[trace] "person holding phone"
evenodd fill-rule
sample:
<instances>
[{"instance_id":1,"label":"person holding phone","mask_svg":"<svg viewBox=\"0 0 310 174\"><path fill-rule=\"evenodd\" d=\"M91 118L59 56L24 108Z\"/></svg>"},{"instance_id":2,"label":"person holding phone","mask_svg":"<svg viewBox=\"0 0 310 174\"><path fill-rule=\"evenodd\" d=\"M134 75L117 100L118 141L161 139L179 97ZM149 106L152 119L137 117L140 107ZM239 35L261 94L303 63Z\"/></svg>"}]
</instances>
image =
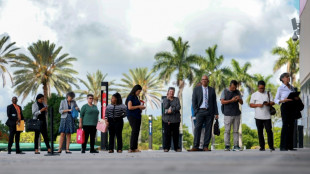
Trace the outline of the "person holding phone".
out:
<instances>
[{"instance_id":1,"label":"person holding phone","mask_svg":"<svg viewBox=\"0 0 310 174\"><path fill-rule=\"evenodd\" d=\"M34 143L35 149L35 154L40 154L40 152L38 150L39 140L40 134L42 134L47 150L48 148L48 153L51 153L47 129L47 121L46 121L48 106L44 104L44 95L42 94L38 94L36 98L36 102L33 103L32 108L33 119L37 119L40 120L41 124L41 126L40 131L36 131L34 141L36 142Z\"/></svg>"},{"instance_id":2,"label":"person holding phone","mask_svg":"<svg viewBox=\"0 0 310 174\"><path fill-rule=\"evenodd\" d=\"M141 122L141 117L142 109L143 111L146 107L140 103L139 96L142 90L142 87L139 85L135 85L132 89L127 98L125 103L127 107L127 117L130 124L132 130L131 134L130 143L130 148L128 151L129 153L140 152L141 152L138 148L138 139L140 130Z\"/></svg>"},{"instance_id":3,"label":"person holding phone","mask_svg":"<svg viewBox=\"0 0 310 174\"><path fill-rule=\"evenodd\" d=\"M62 147L65 136L66 136L66 154L71 154L70 150L69 150L71 139L71 134L76 132L75 123L75 121L72 116L71 112L74 107L77 111L80 111L79 108L74 99L75 97L75 93L73 92L68 92L65 99L61 101L59 109L59 113L61 114L61 119L59 129L60 137L58 153L61 153L62 151Z\"/></svg>"},{"instance_id":4,"label":"person holding phone","mask_svg":"<svg viewBox=\"0 0 310 174\"><path fill-rule=\"evenodd\" d=\"M259 81L258 84L258 91L252 94L251 97L250 102L250 106L251 108L255 108L255 119L257 128L260 147L259 151L265 151L265 145L264 133L263 131L265 127L268 137L268 141L269 149L273 151L275 150L274 147L273 139L272 124L270 110L270 106L274 105L273 98L271 93L265 91L265 82L263 81Z\"/></svg>"},{"instance_id":5,"label":"person holding phone","mask_svg":"<svg viewBox=\"0 0 310 174\"><path fill-rule=\"evenodd\" d=\"M234 146L233 151L240 151L239 142L239 132L240 118L241 112L239 108L239 104L243 105L243 100L242 100L240 91L237 89L238 83L236 80L232 80L228 89L224 89L222 93L220 98L223 110L222 111L224 115L224 122L225 128L224 137L225 147L225 151L230 151L230 131L232 126L233 128L233 132Z\"/></svg>"}]
</instances>

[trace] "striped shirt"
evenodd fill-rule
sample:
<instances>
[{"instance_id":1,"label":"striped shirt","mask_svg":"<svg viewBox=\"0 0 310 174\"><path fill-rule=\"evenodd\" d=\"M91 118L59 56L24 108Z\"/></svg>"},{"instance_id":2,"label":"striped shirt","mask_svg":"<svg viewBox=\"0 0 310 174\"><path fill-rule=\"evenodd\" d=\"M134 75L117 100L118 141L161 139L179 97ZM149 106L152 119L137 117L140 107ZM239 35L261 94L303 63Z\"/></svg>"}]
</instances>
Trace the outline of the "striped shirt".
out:
<instances>
[{"instance_id":1,"label":"striped shirt","mask_svg":"<svg viewBox=\"0 0 310 174\"><path fill-rule=\"evenodd\" d=\"M127 106L123 104L119 105L108 105L106 109L106 118L110 117L111 118L123 118L127 116Z\"/></svg>"}]
</instances>

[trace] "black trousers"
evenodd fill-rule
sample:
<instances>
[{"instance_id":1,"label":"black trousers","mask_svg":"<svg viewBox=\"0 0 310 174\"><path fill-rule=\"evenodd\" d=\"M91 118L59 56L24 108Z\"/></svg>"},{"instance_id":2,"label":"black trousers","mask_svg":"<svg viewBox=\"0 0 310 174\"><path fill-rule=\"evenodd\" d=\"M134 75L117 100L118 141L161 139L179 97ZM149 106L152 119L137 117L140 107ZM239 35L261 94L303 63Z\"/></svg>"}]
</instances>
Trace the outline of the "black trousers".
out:
<instances>
[{"instance_id":1,"label":"black trousers","mask_svg":"<svg viewBox=\"0 0 310 174\"><path fill-rule=\"evenodd\" d=\"M133 116L128 116L128 120L132 130L131 134L130 143L130 149L133 150L138 149L138 139L140 130L141 122L141 117L140 119Z\"/></svg>"},{"instance_id":2,"label":"black trousers","mask_svg":"<svg viewBox=\"0 0 310 174\"><path fill-rule=\"evenodd\" d=\"M118 118L112 119L114 118L108 118L109 126L108 128L109 132L109 150L114 150L115 139L115 135L117 139L117 150L122 150L123 146L122 139L122 132L124 123L123 118Z\"/></svg>"},{"instance_id":3,"label":"black trousers","mask_svg":"<svg viewBox=\"0 0 310 174\"><path fill-rule=\"evenodd\" d=\"M9 127L9 133L10 131L9 138L8 147L8 151L12 151L11 150L14 140L14 136L15 138L15 142L16 152L20 152L20 147L19 143L20 139L20 133L21 133L20 131L16 131L16 126L11 126L13 127Z\"/></svg>"},{"instance_id":4,"label":"black trousers","mask_svg":"<svg viewBox=\"0 0 310 174\"><path fill-rule=\"evenodd\" d=\"M90 138L90 151L94 151L95 149L94 150L95 141L96 133L97 131L96 126L83 126L83 128L85 135L85 141L82 145L82 150L84 150L85 152L88 141L89 136Z\"/></svg>"},{"instance_id":5,"label":"black trousers","mask_svg":"<svg viewBox=\"0 0 310 174\"><path fill-rule=\"evenodd\" d=\"M280 148L283 149L293 149L293 143L294 127L295 119L293 115L291 113L291 109L288 104L284 103L281 105L281 109L282 123L281 137Z\"/></svg>"},{"instance_id":6,"label":"black trousers","mask_svg":"<svg viewBox=\"0 0 310 174\"><path fill-rule=\"evenodd\" d=\"M41 126L40 131L36 131L35 134L35 140L34 138L35 145L35 149L38 149L38 146L40 134L42 134L46 147L49 149L50 147L48 135L47 126L46 121L41 121Z\"/></svg>"},{"instance_id":7,"label":"black trousers","mask_svg":"<svg viewBox=\"0 0 310 174\"><path fill-rule=\"evenodd\" d=\"M201 131L204 124L205 124L205 134L203 148L208 148L212 135L212 127L214 118L215 117L211 115L208 110L206 110L200 109L197 114L196 117L196 124L194 132L194 148L199 148L200 142Z\"/></svg>"},{"instance_id":8,"label":"black trousers","mask_svg":"<svg viewBox=\"0 0 310 174\"><path fill-rule=\"evenodd\" d=\"M259 143L261 148L264 149L265 149L265 142L264 135L263 131L265 127L267 133L268 139L268 144L270 149L274 148L273 138L272 125L271 119L266 120L256 119L256 124L258 132Z\"/></svg>"},{"instance_id":9,"label":"black trousers","mask_svg":"<svg viewBox=\"0 0 310 174\"><path fill-rule=\"evenodd\" d=\"M170 150L171 146L171 137L172 135L173 139L174 150L180 149L179 144L179 129L180 123L170 123L170 125L169 126L168 123L163 122L164 128L164 136L165 142L163 146L164 149L166 149Z\"/></svg>"}]
</instances>

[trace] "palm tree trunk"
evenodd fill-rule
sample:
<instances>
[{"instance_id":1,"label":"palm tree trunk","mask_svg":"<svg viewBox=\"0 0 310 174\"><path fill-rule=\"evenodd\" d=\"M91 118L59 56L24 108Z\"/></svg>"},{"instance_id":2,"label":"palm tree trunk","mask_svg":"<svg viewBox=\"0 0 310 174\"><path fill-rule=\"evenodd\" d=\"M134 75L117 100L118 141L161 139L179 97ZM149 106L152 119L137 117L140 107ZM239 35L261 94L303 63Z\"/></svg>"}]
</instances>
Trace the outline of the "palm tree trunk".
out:
<instances>
[{"instance_id":1,"label":"palm tree trunk","mask_svg":"<svg viewBox=\"0 0 310 174\"><path fill-rule=\"evenodd\" d=\"M183 99L182 95L183 97L183 92L185 84L184 80L180 80L179 82L179 86L178 97L180 101L181 109L180 111L181 115L180 130L180 134L183 134Z\"/></svg>"}]
</instances>

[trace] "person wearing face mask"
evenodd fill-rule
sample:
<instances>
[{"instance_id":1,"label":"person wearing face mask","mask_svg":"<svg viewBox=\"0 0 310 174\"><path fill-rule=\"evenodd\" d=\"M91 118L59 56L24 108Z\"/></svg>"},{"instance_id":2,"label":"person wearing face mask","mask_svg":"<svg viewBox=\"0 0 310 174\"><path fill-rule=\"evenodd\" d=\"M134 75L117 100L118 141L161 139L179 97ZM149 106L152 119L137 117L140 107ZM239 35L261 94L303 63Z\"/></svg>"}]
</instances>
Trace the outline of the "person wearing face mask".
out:
<instances>
[{"instance_id":1,"label":"person wearing face mask","mask_svg":"<svg viewBox=\"0 0 310 174\"><path fill-rule=\"evenodd\" d=\"M255 108L255 118L258 134L260 147L259 151L265 151L265 146L264 131L263 133L264 128L266 129L268 140L269 149L273 151L275 150L274 147L273 139L272 124L270 112L270 106L274 105L272 94L268 91L267 93L265 90L265 82L263 81L259 81L258 84L258 91L252 94L251 97L250 102L250 106L251 108Z\"/></svg>"},{"instance_id":2,"label":"person wearing face mask","mask_svg":"<svg viewBox=\"0 0 310 174\"><path fill-rule=\"evenodd\" d=\"M17 97L13 97L12 100L12 104L7 106L7 113L8 119L6 123L6 124L9 128L9 132L10 132L9 136L8 149L8 154L11 154L11 151L12 145L14 141L14 136L15 138L15 142L16 154L25 154L20 149L19 140L20 142L20 135L21 131L17 131L16 128L16 126L18 123L19 125L21 120L25 120L24 119L21 106L17 105L17 101L18 101Z\"/></svg>"},{"instance_id":3,"label":"person wearing face mask","mask_svg":"<svg viewBox=\"0 0 310 174\"><path fill-rule=\"evenodd\" d=\"M39 149L38 151L38 146L40 134L42 134L47 150L48 148L48 153L51 153L51 151L48 136L47 126L46 117L48 108L47 105L44 104L44 95L40 94L38 94L36 98L36 102L33 103L32 108L33 119L37 119L40 120L41 124L41 126L40 131L36 131L35 134L35 154L40 154Z\"/></svg>"},{"instance_id":4,"label":"person wearing face mask","mask_svg":"<svg viewBox=\"0 0 310 174\"><path fill-rule=\"evenodd\" d=\"M170 150L171 144L171 134L173 138L174 150L177 152L181 152L181 150L179 146L179 128L181 120L181 116L180 111L181 107L179 99L175 96L174 98L175 88L171 87L169 87L167 96L168 97L163 100L163 106L165 111L163 117L162 117L164 129L164 134L165 144L163 145L164 151L164 152L168 152Z\"/></svg>"},{"instance_id":5,"label":"person wearing face mask","mask_svg":"<svg viewBox=\"0 0 310 174\"><path fill-rule=\"evenodd\" d=\"M286 151L290 150L293 151L297 150L293 148L293 138L294 130L295 116L297 107L296 107L295 103L300 102L301 102L302 107L303 105L299 97L294 97L293 99L289 99L288 97L292 92L296 92L295 88L290 84L290 78L289 73L284 73L280 75L280 80L283 84L278 88L275 99L275 103L280 104L281 104L281 108L282 126L281 134L280 151ZM298 110L299 114L301 113Z\"/></svg>"},{"instance_id":6,"label":"person wearing face mask","mask_svg":"<svg viewBox=\"0 0 310 174\"><path fill-rule=\"evenodd\" d=\"M143 111L146 107L143 105L141 105L141 103L139 99L139 96L142 90L142 87L139 85L135 85L129 94L127 98L125 103L127 107L127 117L132 130L131 134L130 143L130 149L127 151L130 153L141 152L138 148L138 139L140 130L141 122L141 117L142 109Z\"/></svg>"},{"instance_id":7,"label":"person wearing face mask","mask_svg":"<svg viewBox=\"0 0 310 174\"><path fill-rule=\"evenodd\" d=\"M75 94L74 92L70 92L66 94L66 99L62 100L60 104L59 111L59 112L61 115L61 119L59 129L60 137L58 154L62 152L62 147L65 136L66 136L66 154L71 154L71 152L69 150L69 148L71 140L71 134L76 132L75 123L74 119L73 119L71 111L74 107L78 112L79 110L79 109L74 98L75 98Z\"/></svg>"}]
</instances>

